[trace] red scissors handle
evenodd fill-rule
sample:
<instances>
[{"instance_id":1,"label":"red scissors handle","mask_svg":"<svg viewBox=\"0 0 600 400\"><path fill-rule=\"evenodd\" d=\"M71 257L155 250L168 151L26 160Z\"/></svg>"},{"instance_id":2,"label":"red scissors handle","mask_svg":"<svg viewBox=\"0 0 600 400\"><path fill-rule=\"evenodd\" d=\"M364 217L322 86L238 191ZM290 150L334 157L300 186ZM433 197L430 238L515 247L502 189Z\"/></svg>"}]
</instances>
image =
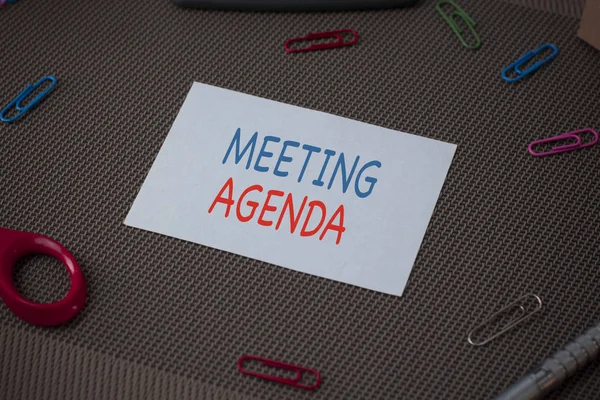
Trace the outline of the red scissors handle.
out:
<instances>
[{"instance_id":1,"label":"red scissors handle","mask_svg":"<svg viewBox=\"0 0 600 400\"><path fill-rule=\"evenodd\" d=\"M83 308L86 297L86 284L80 268L76 260L70 252L59 243L52 239L43 235L0 228L0 297L11 311L18 317L31 324L42 326L54 326L62 324L70 320ZM63 299L55 303L43 304L32 302L21 295L14 286L13 279L13 271L15 263L26 255L42 254L54 257L63 263L69 272L71 281L71 286L69 291Z\"/></svg>"}]
</instances>

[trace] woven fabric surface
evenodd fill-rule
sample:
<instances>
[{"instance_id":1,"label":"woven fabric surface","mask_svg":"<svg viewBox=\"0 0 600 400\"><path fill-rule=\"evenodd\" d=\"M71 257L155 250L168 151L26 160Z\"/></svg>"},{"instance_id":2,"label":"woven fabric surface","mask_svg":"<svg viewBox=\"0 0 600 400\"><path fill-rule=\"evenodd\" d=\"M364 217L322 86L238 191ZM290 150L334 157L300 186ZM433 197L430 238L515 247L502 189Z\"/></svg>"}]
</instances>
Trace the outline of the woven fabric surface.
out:
<instances>
[{"instance_id":1,"label":"woven fabric surface","mask_svg":"<svg viewBox=\"0 0 600 400\"><path fill-rule=\"evenodd\" d=\"M507 2L549 12L572 17L580 18L582 14L585 0L502 0Z\"/></svg>"},{"instance_id":2,"label":"woven fabric surface","mask_svg":"<svg viewBox=\"0 0 600 400\"><path fill-rule=\"evenodd\" d=\"M241 398L280 399L489 399L600 318L598 283L600 278L600 147L535 159L525 150L530 141L585 127L600 129L600 53L576 37L577 20L500 2L460 1L464 9L476 20L483 45L477 52L464 49L428 0L408 9L367 12L292 14L213 12L181 9L164 0L96 2L58 0L44 2L22 1L0 9L0 34L4 39L0 69L0 98L7 103L29 83L53 73L60 84L45 101L16 123L0 125L0 227L43 233L62 242L79 260L90 288L86 308L73 322L54 329L35 328L18 320L0 302L0 399L40 399L40 385L62 387L45 393L42 399L137 398L148 379L183 380L216 388L217 392L184 390L177 384L155 387L154 398L226 398L230 392ZM206 247L127 227L122 223L193 81L201 82L457 144L457 152L403 297L391 296L311 276ZM485 347L475 348L465 340L470 329L503 305L530 291L543 297L543 312ZM241 375L235 365L241 354L254 354L318 369L324 380L317 392L307 392ZM39 257L22 262L14 276L21 293L39 302L59 299L69 287L66 273L55 261ZM360 33L360 43L350 48L290 55L283 50L283 40L310 32L351 27ZM509 85L500 78L500 71L527 51L549 41L561 48L558 58L521 82ZM551 397L557 399L600 399L600 366L597 362ZM114 369L140 371L120 381ZM123 384L140 390L117 389Z\"/></svg>"},{"instance_id":3,"label":"woven fabric surface","mask_svg":"<svg viewBox=\"0 0 600 400\"><path fill-rule=\"evenodd\" d=\"M3 328L7 330L0 337L0 378L3 399L121 399L134 400L197 399L256 400L250 396L204 382L165 372L161 370L86 349L82 347L65 344L58 340L35 334Z\"/></svg>"}]
</instances>

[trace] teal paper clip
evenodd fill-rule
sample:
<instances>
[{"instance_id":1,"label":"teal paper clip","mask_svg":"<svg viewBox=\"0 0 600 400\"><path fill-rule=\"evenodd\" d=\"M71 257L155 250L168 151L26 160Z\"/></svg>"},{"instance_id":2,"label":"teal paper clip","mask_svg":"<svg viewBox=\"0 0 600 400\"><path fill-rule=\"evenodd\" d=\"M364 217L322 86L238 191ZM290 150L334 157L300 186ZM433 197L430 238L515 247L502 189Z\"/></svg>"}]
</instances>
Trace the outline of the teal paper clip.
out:
<instances>
[{"instance_id":1,"label":"teal paper clip","mask_svg":"<svg viewBox=\"0 0 600 400\"><path fill-rule=\"evenodd\" d=\"M514 82L519 80L530 74L548 62L557 57L559 50L554 44L545 44L534 50L530 51L513 63L511 64L502 71L501 75L504 80L508 82ZM552 51L550 55L539 61L535 62L530 66L524 70L521 70L523 66L530 61L537 55L548 49ZM512 70L516 73L516 77L510 79L506 74Z\"/></svg>"},{"instance_id":2,"label":"teal paper clip","mask_svg":"<svg viewBox=\"0 0 600 400\"><path fill-rule=\"evenodd\" d=\"M475 29L476 22L457 4L451 0L442 0L436 4L436 9L458 37L463 46L470 49L478 49L481 45L481 41ZM468 44L463 35L463 31L455 20L458 18L462 19L466 24L475 40L475 44ZM448 15L441 7L446 4L452 6L453 10Z\"/></svg>"},{"instance_id":3,"label":"teal paper clip","mask_svg":"<svg viewBox=\"0 0 600 400\"><path fill-rule=\"evenodd\" d=\"M14 122L16 120L38 104L42 99L46 97L55 86L57 82L56 78L52 76L47 76L40 79L36 84L30 84L20 93L5 107L0 112L0 120L6 123ZM37 95L28 105L22 105L22 102L38 88L48 81L50 82L50 86ZM7 117L4 115L14 107L19 112L14 117Z\"/></svg>"}]
</instances>

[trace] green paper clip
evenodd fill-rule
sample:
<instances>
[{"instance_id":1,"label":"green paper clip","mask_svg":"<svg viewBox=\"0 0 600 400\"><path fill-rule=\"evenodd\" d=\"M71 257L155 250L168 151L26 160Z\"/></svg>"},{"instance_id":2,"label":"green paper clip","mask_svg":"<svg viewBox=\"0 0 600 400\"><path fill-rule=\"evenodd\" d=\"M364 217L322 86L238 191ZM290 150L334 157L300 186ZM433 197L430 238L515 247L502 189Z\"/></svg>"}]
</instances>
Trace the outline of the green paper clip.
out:
<instances>
[{"instance_id":1,"label":"green paper clip","mask_svg":"<svg viewBox=\"0 0 600 400\"><path fill-rule=\"evenodd\" d=\"M476 22L457 4L451 0L442 0L436 4L436 9L455 33L464 47L475 50L481 46L481 41L475 29ZM468 44L463 36L463 31L458 25L455 19L457 17L462 19L466 24L475 39L475 44L471 45ZM452 6L454 10L447 15L442 9L442 6L446 4Z\"/></svg>"}]
</instances>

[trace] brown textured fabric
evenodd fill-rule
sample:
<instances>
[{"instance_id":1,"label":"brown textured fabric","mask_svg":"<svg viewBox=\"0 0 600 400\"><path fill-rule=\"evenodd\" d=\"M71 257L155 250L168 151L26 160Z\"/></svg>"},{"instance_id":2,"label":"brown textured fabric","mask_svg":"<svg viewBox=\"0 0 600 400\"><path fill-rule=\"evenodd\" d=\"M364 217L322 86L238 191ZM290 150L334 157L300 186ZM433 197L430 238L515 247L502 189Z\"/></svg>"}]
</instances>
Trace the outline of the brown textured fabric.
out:
<instances>
[{"instance_id":1,"label":"brown textured fabric","mask_svg":"<svg viewBox=\"0 0 600 400\"><path fill-rule=\"evenodd\" d=\"M0 353L0 365L1 399L18 399L23 398L40 399L121 399L134 400L197 399L252 400L250 396L184 377L164 372L158 369L131 362L76 346L64 344L57 340L11 328L2 328L7 330L0 336L0 349L11 349Z\"/></svg>"},{"instance_id":2,"label":"brown textured fabric","mask_svg":"<svg viewBox=\"0 0 600 400\"><path fill-rule=\"evenodd\" d=\"M0 98L6 103L28 83L52 73L60 80L57 89L37 108L14 125L0 124L0 226L44 233L62 242L78 258L90 287L87 306L74 322L55 329L35 328L19 321L0 303L0 399L139 398L151 378L166 383L147 397L187 399L240 397L267 399L470 399L491 397L600 318L598 283L600 278L600 146L547 158L531 158L525 147L533 140L584 127L600 128L600 54L575 36L577 20L499 2L459 1L476 22L484 45L477 52L464 49L428 0L411 9L368 12L289 14L205 12L178 8L163 0L22 2L0 9L0 36L4 38L0 68ZM403 297L394 297L307 275L190 243L127 227L122 223L193 80L458 144L456 155ZM470 346L465 339L470 328L504 304L530 291L544 299L544 309L539 315L481 349ZM238 374L235 361L245 352L315 368L323 374L322 387L312 394ZM14 277L22 293L41 301L56 299L66 292L67 280L57 265L42 258L27 262ZM313 31L351 27L360 33L360 43L350 48L291 55L283 52L283 40ZM500 77L500 70L529 50L549 41L561 49L557 59L518 84L507 84ZM600 399L600 365L571 380L555 399ZM184 380L207 389L178 389ZM131 368L136 373L119 373L118 368Z\"/></svg>"},{"instance_id":3,"label":"brown textured fabric","mask_svg":"<svg viewBox=\"0 0 600 400\"><path fill-rule=\"evenodd\" d=\"M584 6L586 0L502 0L507 2L553 13L572 17L581 18Z\"/></svg>"}]
</instances>

